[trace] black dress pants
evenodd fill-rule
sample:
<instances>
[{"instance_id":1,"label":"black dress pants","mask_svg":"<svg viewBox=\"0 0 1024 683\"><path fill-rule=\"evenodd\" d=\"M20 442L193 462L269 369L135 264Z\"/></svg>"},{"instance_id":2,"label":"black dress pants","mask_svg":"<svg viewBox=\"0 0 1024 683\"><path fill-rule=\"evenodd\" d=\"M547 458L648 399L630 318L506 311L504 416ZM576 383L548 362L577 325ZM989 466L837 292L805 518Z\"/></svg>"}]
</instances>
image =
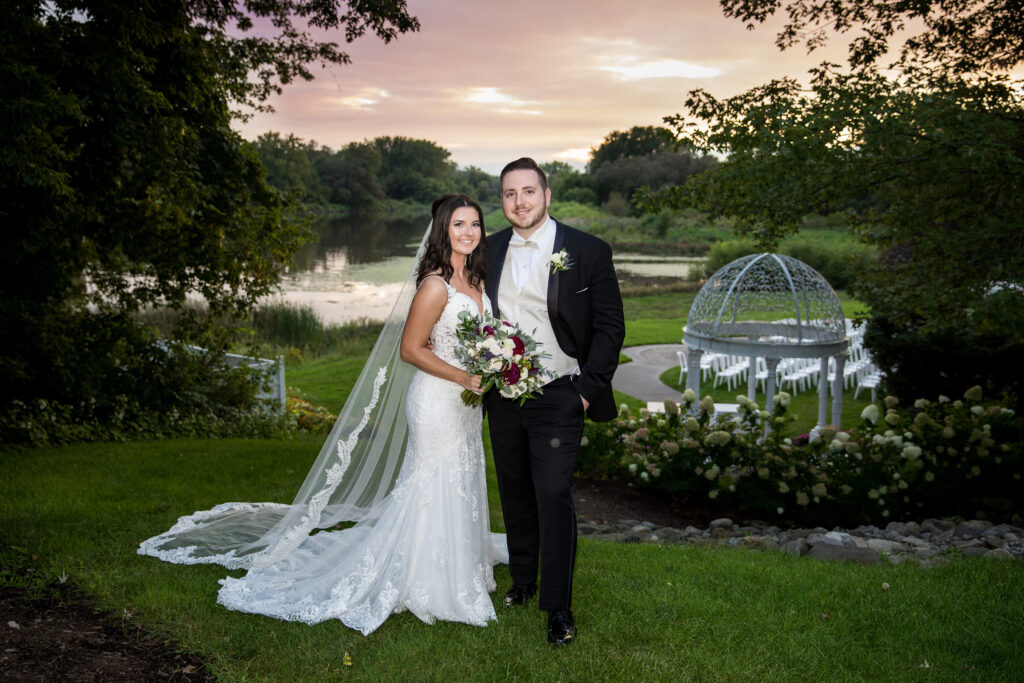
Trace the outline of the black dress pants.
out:
<instances>
[{"instance_id":1,"label":"black dress pants","mask_svg":"<svg viewBox=\"0 0 1024 683\"><path fill-rule=\"evenodd\" d=\"M543 610L571 608L572 580L576 550L576 521L572 490L572 478L583 430L584 412L581 399L568 377L561 377L544 386L542 394L519 405L519 399L504 399L495 391L488 392L486 402L490 434L508 543L510 572L515 583L535 583L540 568L539 607Z\"/></svg>"}]
</instances>

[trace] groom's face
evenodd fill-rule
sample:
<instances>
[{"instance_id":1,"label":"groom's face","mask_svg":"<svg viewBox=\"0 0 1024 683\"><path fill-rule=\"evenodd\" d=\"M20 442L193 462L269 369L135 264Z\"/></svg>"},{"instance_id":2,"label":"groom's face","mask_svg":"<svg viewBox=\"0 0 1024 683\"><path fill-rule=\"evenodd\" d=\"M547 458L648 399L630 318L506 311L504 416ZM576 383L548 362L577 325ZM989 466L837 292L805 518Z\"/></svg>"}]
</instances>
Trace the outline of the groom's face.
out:
<instances>
[{"instance_id":1,"label":"groom's face","mask_svg":"<svg viewBox=\"0 0 1024 683\"><path fill-rule=\"evenodd\" d=\"M523 232L530 232L539 227L546 218L550 199L550 189L543 189L538 175L535 170L521 169L508 172L502 180L502 194L503 210L506 217L513 226Z\"/></svg>"}]
</instances>

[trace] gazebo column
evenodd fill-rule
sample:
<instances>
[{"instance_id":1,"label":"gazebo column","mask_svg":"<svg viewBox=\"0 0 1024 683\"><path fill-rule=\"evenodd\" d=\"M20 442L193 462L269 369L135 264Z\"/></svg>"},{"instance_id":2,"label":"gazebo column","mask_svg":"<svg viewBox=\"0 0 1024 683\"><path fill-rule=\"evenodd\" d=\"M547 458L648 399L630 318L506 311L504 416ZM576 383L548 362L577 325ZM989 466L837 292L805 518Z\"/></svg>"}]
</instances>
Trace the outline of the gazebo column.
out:
<instances>
[{"instance_id":1,"label":"gazebo column","mask_svg":"<svg viewBox=\"0 0 1024 683\"><path fill-rule=\"evenodd\" d=\"M774 401L776 390L776 372L780 359L778 358L766 357L767 374L765 410L770 416L774 408ZM771 431L770 424L766 422L765 429L766 434Z\"/></svg>"},{"instance_id":2,"label":"gazebo column","mask_svg":"<svg viewBox=\"0 0 1024 683\"><path fill-rule=\"evenodd\" d=\"M690 347L687 347L687 370L686 383L687 389L692 390L696 398L691 408L691 413L696 414L701 396L700 394L701 382L701 358L703 354L702 350Z\"/></svg>"},{"instance_id":3,"label":"gazebo column","mask_svg":"<svg viewBox=\"0 0 1024 683\"><path fill-rule=\"evenodd\" d=\"M754 401L756 397L756 388L757 384L756 375L756 364L757 356L749 356L748 379L748 387L747 396L750 401Z\"/></svg>"},{"instance_id":4,"label":"gazebo column","mask_svg":"<svg viewBox=\"0 0 1024 683\"><path fill-rule=\"evenodd\" d=\"M817 424L815 428L815 433L825 426L827 418L827 413L828 393L829 389L828 384L828 370L829 360L827 356L823 356L820 360L819 378L818 387L818 415Z\"/></svg>"},{"instance_id":5,"label":"gazebo column","mask_svg":"<svg viewBox=\"0 0 1024 683\"><path fill-rule=\"evenodd\" d=\"M835 374L833 382L832 424L838 429L840 428L844 386L843 382L845 365L848 357L848 351L834 356L835 366Z\"/></svg>"}]
</instances>

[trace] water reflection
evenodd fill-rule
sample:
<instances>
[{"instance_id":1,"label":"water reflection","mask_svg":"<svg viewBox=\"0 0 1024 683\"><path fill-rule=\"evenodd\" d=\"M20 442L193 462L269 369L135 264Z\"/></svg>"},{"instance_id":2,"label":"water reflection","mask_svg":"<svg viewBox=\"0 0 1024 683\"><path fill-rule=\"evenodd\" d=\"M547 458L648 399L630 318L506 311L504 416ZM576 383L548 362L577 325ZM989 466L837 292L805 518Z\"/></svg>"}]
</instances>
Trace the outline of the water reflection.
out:
<instances>
[{"instance_id":1,"label":"water reflection","mask_svg":"<svg viewBox=\"0 0 1024 683\"><path fill-rule=\"evenodd\" d=\"M395 218L357 214L325 219L313 226L319 239L303 246L293 259L294 265L287 270L287 274L308 273L345 270L353 265L384 261L395 256L413 256L429 220L429 215Z\"/></svg>"}]
</instances>

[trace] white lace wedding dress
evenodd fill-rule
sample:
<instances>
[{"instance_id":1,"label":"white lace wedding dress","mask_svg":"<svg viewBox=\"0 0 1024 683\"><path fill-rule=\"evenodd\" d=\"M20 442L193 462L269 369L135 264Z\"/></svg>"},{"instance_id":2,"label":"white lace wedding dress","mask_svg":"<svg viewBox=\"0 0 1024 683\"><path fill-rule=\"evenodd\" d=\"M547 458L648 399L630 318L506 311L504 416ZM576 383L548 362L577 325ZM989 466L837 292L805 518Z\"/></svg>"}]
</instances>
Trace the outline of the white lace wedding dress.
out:
<instances>
[{"instance_id":1,"label":"white lace wedding dress","mask_svg":"<svg viewBox=\"0 0 1024 683\"><path fill-rule=\"evenodd\" d=\"M345 530L323 531L308 536L287 558L272 565L250 569L241 579L224 578L217 601L229 609L311 624L334 618L366 635L380 626L390 614L407 609L428 624L438 619L482 626L496 617L489 593L495 589L492 569L494 562L508 563L505 535L490 533L480 409L465 407L460 397L462 386L418 371L405 398L409 432L406 456L394 489L354 526ZM457 314L465 309L479 315L475 301L448 285L448 302L432 332L435 355L455 365Z\"/></svg>"}]
</instances>

